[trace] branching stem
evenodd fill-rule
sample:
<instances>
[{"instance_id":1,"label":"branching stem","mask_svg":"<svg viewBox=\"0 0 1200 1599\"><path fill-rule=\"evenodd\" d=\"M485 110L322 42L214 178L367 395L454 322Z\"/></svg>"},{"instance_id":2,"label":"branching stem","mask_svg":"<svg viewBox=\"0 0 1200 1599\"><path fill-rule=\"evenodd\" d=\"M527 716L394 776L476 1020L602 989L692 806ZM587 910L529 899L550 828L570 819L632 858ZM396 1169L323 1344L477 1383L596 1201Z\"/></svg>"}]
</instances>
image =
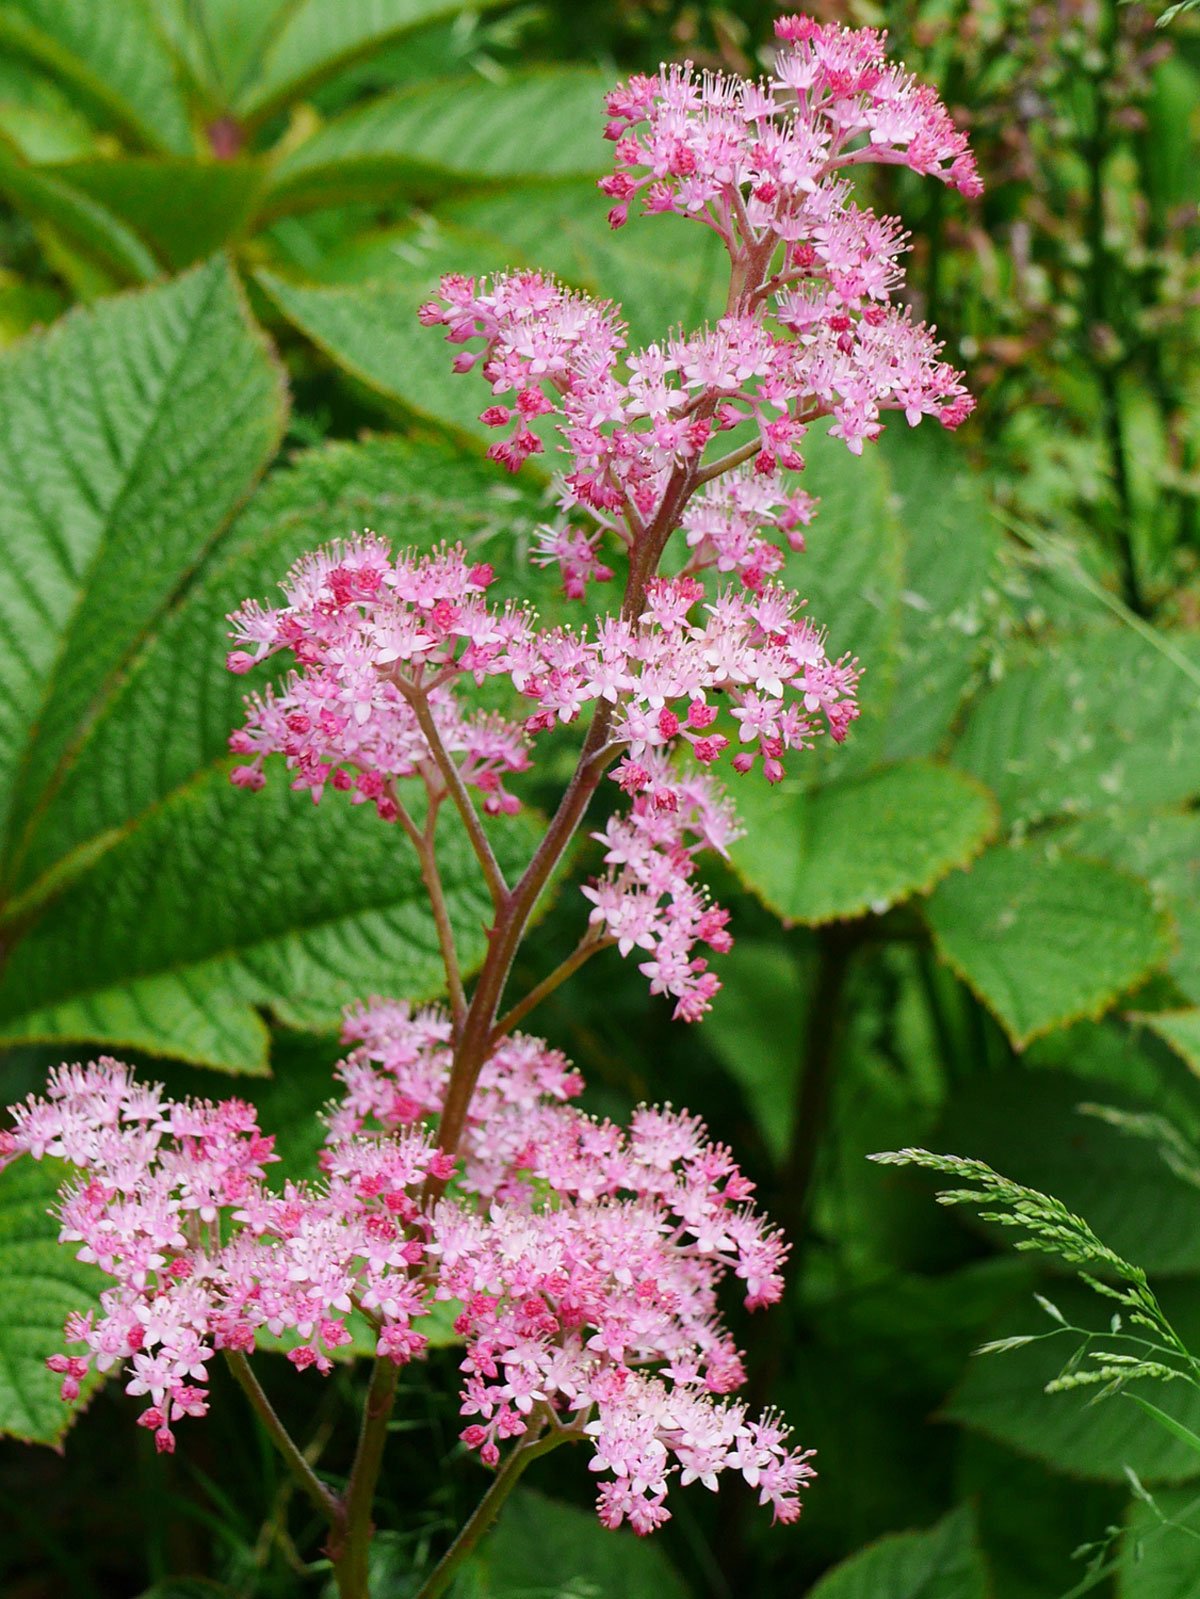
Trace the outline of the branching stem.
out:
<instances>
[{"instance_id":1,"label":"branching stem","mask_svg":"<svg viewBox=\"0 0 1200 1599\"><path fill-rule=\"evenodd\" d=\"M345 1512L341 1501L316 1475L304 1454L286 1429L258 1381L245 1354L239 1351L225 1350L224 1355L227 1366L242 1389L296 1481L315 1507L330 1525L336 1535L342 1524Z\"/></svg>"},{"instance_id":2,"label":"branching stem","mask_svg":"<svg viewBox=\"0 0 1200 1599\"><path fill-rule=\"evenodd\" d=\"M571 976L594 954L613 945L617 941L611 937L589 933L557 967L536 985L496 1023L492 1038L497 1040L511 1032L524 1018Z\"/></svg>"},{"instance_id":3,"label":"branching stem","mask_svg":"<svg viewBox=\"0 0 1200 1599\"><path fill-rule=\"evenodd\" d=\"M424 692L397 680L397 685L408 700L452 799L461 817L473 849L482 869L495 909L499 912L508 898L509 890L477 812L463 782L457 766L444 744Z\"/></svg>"}]
</instances>

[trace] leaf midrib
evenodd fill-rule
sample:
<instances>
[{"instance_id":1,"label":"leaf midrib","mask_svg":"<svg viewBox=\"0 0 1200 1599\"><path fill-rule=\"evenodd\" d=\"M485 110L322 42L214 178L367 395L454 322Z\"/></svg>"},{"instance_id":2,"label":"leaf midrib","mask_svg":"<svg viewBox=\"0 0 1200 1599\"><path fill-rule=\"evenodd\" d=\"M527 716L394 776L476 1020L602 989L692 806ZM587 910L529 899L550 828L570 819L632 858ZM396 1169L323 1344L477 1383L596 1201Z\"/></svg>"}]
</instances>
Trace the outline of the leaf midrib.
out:
<instances>
[{"instance_id":1,"label":"leaf midrib","mask_svg":"<svg viewBox=\"0 0 1200 1599\"><path fill-rule=\"evenodd\" d=\"M179 574L171 589L152 608L95 690L34 802L18 810L16 804L22 775L34 757L40 725L53 701L55 690L94 576L110 546L112 534L146 453L158 434L163 414L162 398L174 393L174 378L191 350L212 302L227 279L227 268L209 264L197 270L209 278L160 386L154 412L131 457L119 490L104 517L96 547L78 582L77 597L46 680L40 703L30 719L24 751L17 762L13 795L0 854L0 881L11 885L66 772L115 697L132 662L156 636L162 621L182 604L215 546L242 510L265 472L265 462L256 469L242 493L210 530ZM286 418L286 394L279 388L277 368L275 374L273 431L277 439ZM98 425L107 430L108 417L98 398ZM93 846L101 834L84 841L78 848ZM71 469L83 491L85 482L72 465ZM257 342L255 330L247 324L245 332ZM23 903L29 899L33 886L19 897ZM0 926L4 921L3 902L0 898ZM38 504L39 521L48 524ZM70 461L70 451L63 451L64 459Z\"/></svg>"}]
</instances>

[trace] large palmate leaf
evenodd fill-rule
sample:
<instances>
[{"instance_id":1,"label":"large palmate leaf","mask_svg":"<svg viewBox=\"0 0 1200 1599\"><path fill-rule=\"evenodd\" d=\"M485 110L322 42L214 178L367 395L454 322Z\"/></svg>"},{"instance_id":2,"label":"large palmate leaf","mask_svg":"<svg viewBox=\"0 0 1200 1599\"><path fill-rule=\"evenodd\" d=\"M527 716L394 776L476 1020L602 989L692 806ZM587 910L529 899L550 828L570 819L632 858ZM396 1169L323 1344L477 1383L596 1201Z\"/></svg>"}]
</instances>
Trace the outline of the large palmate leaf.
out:
<instances>
[{"instance_id":1,"label":"large palmate leaf","mask_svg":"<svg viewBox=\"0 0 1200 1599\"><path fill-rule=\"evenodd\" d=\"M36 229L53 229L54 236L91 266L92 270L117 286L150 282L160 273L157 260L137 233L115 212L63 174L28 164L5 142L0 139L0 194L19 212L25 215Z\"/></svg>"},{"instance_id":2,"label":"large palmate leaf","mask_svg":"<svg viewBox=\"0 0 1200 1599\"><path fill-rule=\"evenodd\" d=\"M156 28L148 0L5 0L0 5L0 47L29 59L61 81L74 97L84 103L105 122L148 149L186 153L192 146L186 103L169 48Z\"/></svg>"},{"instance_id":3,"label":"large palmate leaf","mask_svg":"<svg viewBox=\"0 0 1200 1599\"><path fill-rule=\"evenodd\" d=\"M417 28L453 16L465 9L464 0L298 0L284 7L267 0L269 40L261 54L255 73L245 76L233 97L233 108L244 120L259 122L338 74L367 54ZM229 34L237 35L239 13L222 4L226 56L233 52Z\"/></svg>"},{"instance_id":4,"label":"large palmate leaf","mask_svg":"<svg viewBox=\"0 0 1200 1599\"><path fill-rule=\"evenodd\" d=\"M1177 933L1177 945L1168 970L1187 999L1200 1004L1200 814L1193 812L1160 811L1130 812L1126 810L1099 813L1067 828L1062 836L1069 848L1077 854L1106 860L1144 879L1170 909Z\"/></svg>"},{"instance_id":5,"label":"large palmate leaf","mask_svg":"<svg viewBox=\"0 0 1200 1599\"><path fill-rule=\"evenodd\" d=\"M1034 821L1059 813L1078 814L1120 806L1166 805L1200 792L1200 702L1194 670L1200 654L1193 639L1167 634L1153 641L1130 629L1110 628L1045 650L1029 663L1016 668L977 700L954 751L954 761L982 779L998 797L1005 822Z\"/></svg>"},{"instance_id":6,"label":"large palmate leaf","mask_svg":"<svg viewBox=\"0 0 1200 1599\"><path fill-rule=\"evenodd\" d=\"M811 1591L811 1599L982 1599L987 1590L985 1568L976 1542L972 1512L965 1507L954 1511L928 1531L893 1534L865 1547L825 1575Z\"/></svg>"},{"instance_id":7,"label":"large palmate leaf","mask_svg":"<svg viewBox=\"0 0 1200 1599\"><path fill-rule=\"evenodd\" d=\"M46 1369L45 1358L62 1348L63 1323L70 1310L86 1310L104 1280L98 1270L74 1260L71 1250L58 1243L58 1224L48 1212L65 1169L59 1162L23 1159L0 1171L0 1272L5 1287L0 1299L0 1433L35 1442L54 1443L66 1432L75 1413L58 1396L61 1379Z\"/></svg>"},{"instance_id":8,"label":"large palmate leaf","mask_svg":"<svg viewBox=\"0 0 1200 1599\"><path fill-rule=\"evenodd\" d=\"M906 540L895 687L884 747L890 759L938 753L943 746L976 673L998 603L997 574L999 533L981 483L945 431L929 422L910 430L897 417L886 430L880 443Z\"/></svg>"},{"instance_id":9,"label":"large palmate leaf","mask_svg":"<svg viewBox=\"0 0 1200 1599\"><path fill-rule=\"evenodd\" d=\"M275 477L204 555L274 443L280 416L276 374L242 313L226 269L213 266L147 295L114 302L17 354L0 372L8 378L9 581L4 586L4 778L6 923L12 949L0 979L0 1037L99 1040L239 1070L264 1070L267 1041L260 1005L304 1026L333 1026L340 1004L370 990L430 993L440 985L424 889L398 834L346 805L314 807L289 790L284 772L259 796L230 789L225 744L245 686L222 669L224 614L247 594L266 594L302 549L369 524L403 543L464 536L505 568L520 542L498 536L515 521L528 532L532 505L483 464L436 445L385 443L318 451ZM480 955L485 911L476 871L454 835L444 845L446 882L468 962ZM497 851L512 865L527 855L530 827L519 822L496 828ZM91 396L103 372L104 409Z\"/></svg>"},{"instance_id":10,"label":"large palmate leaf","mask_svg":"<svg viewBox=\"0 0 1200 1599\"><path fill-rule=\"evenodd\" d=\"M784 782L773 788L745 783L736 792L746 834L733 848L734 863L743 880L785 921L814 924L879 912L911 894L928 891L950 871L974 858L995 829L995 806L986 790L965 775L929 761L914 760L806 791Z\"/></svg>"},{"instance_id":11,"label":"large palmate leaf","mask_svg":"<svg viewBox=\"0 0 1200 1599\"><path fill-rule=\"evenodd\" d=\"M104 694L246 492L274 449L283 417L280 379L261 339L250 330L227 267L215 263L160 291L124 298L95 313L77 313L45 336L10 353L0 365L0 511L5 530L0 561L0 896L11 896L30 830L52 796Z\"/></svg>"},{"instance_id":12,"label":"large palmate leaf","mask_svg":"<svg viewBox=\"0 0 1200 1599\"><path fill-rule=\"evenodd\" d=\"M369 198L395 199L410 193L438 200L448 184L528 178L544 179L603 172L610 161L602 136L606 79L596 72L574 69L541 69L493 83L480 79L424 84L396 94L379 97L336 118L278 162L267 203L271 214ZM603 216L603 198L594 194L595 209Z\"/></svg>"},{"instance_id":13,"label":"large palmate leaf","mask_svg":"<svg viewBox=\"0 0 1200 1599\"><path fill-rule=\"evenodd\" d=\"M992 1010L1018 1047L1053 1027L1085 1016L1097 1016L1165 961L1171 952L1169 924L1142 882L1103 863L1033 848L993 847L967 871L945 878L928 901L926 912L939 953Z\"/></svg>"}]
</instances>

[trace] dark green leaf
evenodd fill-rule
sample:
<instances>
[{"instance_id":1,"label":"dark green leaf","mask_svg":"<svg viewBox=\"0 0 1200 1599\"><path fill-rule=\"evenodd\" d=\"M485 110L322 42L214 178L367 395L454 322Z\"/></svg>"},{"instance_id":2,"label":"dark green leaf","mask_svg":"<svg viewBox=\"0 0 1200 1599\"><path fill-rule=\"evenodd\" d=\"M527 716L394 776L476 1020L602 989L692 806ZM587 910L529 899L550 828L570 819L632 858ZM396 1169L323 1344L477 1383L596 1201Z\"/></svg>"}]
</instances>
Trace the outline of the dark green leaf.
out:
<instances>
[{"instance_id":1,"label":"dark green leaf","mask_svg":"<svg viewBox=\"0 0 1200 1599\"><path fill-rule=\"evenodd\" d=\"M1068 1331L1006 1353L977 1356L945 1407L945 1416L1072 1475L1096 1481L1123 1482L1127 1465L1147 1484L1175 1484L1200 1476L1200 1459L1190 1447L1165 1434L1161 1427L1120 1394L1092 1403L1097 1390L1087 1387L1049 1395L1042 1391L1046 1382L1057 1376L1080 1341L1074 1333ZM1200 1429L1200 1392L1181 1382L1166 1385L1142 1381L1130 1385L1127 1393L1141 1393L1191 1430ZM1052 1301L1076 1326L1107 1327L1109 1307L1082 1285L1066 1281L1053 1285ZM1185 1341L1195 1348L1200 1337L1200 1287L1191 1279L1160 1295L1167 1313ZM988 1338L1045 1332L1054 1324L1031 1302L1027 1309L1006 1315L989 1333Z\"/></svg>"},{"instance_id":2,"label":"dark green leaf","mask_svg":"<svg viewBox=\"0 0 1200 1599\"><path fill-rule=\"evenodd\" d=\"M1131 1503L1127 1530L1121 1547L1121 1561L1116 1590L1119 1599L1200 1599L1200 1498L1193 1489L1156 1490L1152 1505L1138 1499Z\"/></svg>"},{"instance_id":3,"label":"dark green leaf","mask_svg":"<svg viewBox=\"0 0 1200 1599\"><path fill-rule=\"evenodd\" d=\"M473 374L457 375L451 372L452 354L437 329L423 328L417 320L417 308L435 293L440 275L448 271L483 272L503 269L511 261L501 252L492 253L471 237L441 232L388 280L352 287L318 288L287 281L275 274L259 273L256 279L285 317L344 370L411 414L435 420L479 439L490 436L478 419L488 400L488 390Z\"/></svg>"},{"instance_id":4,"label":"dark green leaf","mask_svg":"<svg viewBox=\"0 0 1200 1599\"><path fill-rule=\"evenodd\" d=\"M1085 1220L1106 1245L1153 1274L1200 1272L1200 1193L1169 1169L1150 1140L1129 1136L1096 1117L1079 1114L1079 1104L1095 1099L1129 1112L1158 1112L1162 1106L1143 1095L1111 1085L1100 1086L1079 1074L1012 1069L1000 1075L978 1074L967 1079L953 1096L934 1138L937 1146L969 1153L1015 1181L1052 1195Z\"/></svg>"},{"instance_id":5,"label":"dark green leaf","mask_svg":"<svg viewBox=\"0 0 1200 1599\"><path fill-rule=\"evenodd\" d=\"M465 9L464 0L298 0L287 9L272 5L269 19L274 33L260 60L259 70L235 97L234 108L239 116L257 123L313 90L362 58L413 29L453 16Z\"/></svg>"},{"instance_id":6,"label":"dark green leaf","mask_svg":"<svg viewBox=\"0 0 1200 1599\"><path fill-rule=\"evenodd\" d=\"M0 44L50 72L102 119L149 149L186 154L193 146L185 103L168 48L154 26L147 0L4 0L0 7Z\"/></svg>"},{"instance_id":7,"label":"dark green leaf","mask_svg":"<svg viewBox=\"0 0 1200 1599\"><path fill-rule=\"evenodd\" d=\"M982 651L998 604L997 571L999 532L981 482L943 431L930 422L911 430L895 419L886 430L880 445L897 501L896 514L906 533L906 550L896 680L884 747L889 759L937 754L944 746L965 695L979 669Z\"/></svg>"},{"instance_id":8,"label":"dark green leaf","mask_svg":"<svg viewBox=\"0 0 1200 1599\"><path fill-rule=\"evenodd\" d=\"M0 1273L5 1287L0 1299L0 1432L34 1442L55 1444L69 1428L75 1412L59 1398L60 1378L46 1369L45 1358L63 1348L63 1323L69 1311L85 1311L93 1301L103 1280L98 1270L74 1260L71 1249L58 1243L58 1225L49 1212L66 1169L57 1161L22 1158L0 1171Z\"/></svg>"},{"instance_id":9,"label":"dark green leaf","mask_svg":"<svg viewBox=\"0 0 1200 1599\"><path fill-rule=\"evenodd\" d=\"M1112 628L1059 644L1013 670L977 700L952 758L984 781L999 798L1004 822L1033 822L1059 813L1080 814L1122 806L1167 805L1200 791L1200 693L1184 665L1200 663L1200 649L1184 635L1162 635L1159 648L1131 629Z\"/></svg>"},{"instance_id":10,"label":"dark green leaf","mask_svg":"<svg viewBox=\"0 0 1200 1599\"><path fill-rule=\"evenodd\" d=\"M69 162L49 170L52 176L116 217L154 247L168 267L178 270L206 257L241 233L249 219L266 178L263 166L250 160L206 161L122 157Z\"/></svg>"},{"instance_id":11,"label":"dark green leaf","mask_svg":"<svg viewBox=\"0 0 1200 1599\"><path fill-rule=\"evenodd\" d=\"M276 168L266 204L271 215L364 199L394 200L411 194L439 200L449 183L559 177L585 173L601 174L610 163L603 137L605 78L594 72L572 69L542 69L518 74L497 84L478 79L427 84L369 101L336 118L286 156ZM593 191L595 209L603 217L604 199Z\"/></svg>"},{"instance_id":12,"label":"dark green leaf","mask_svg":"<svg viewBox=\"0 0 1200 1599\"><path fill-rule=\"evenodd\" d=\"M939 953L994 1012L1018 1048L1051 1028L1084 1017L1095 1017L1164 962L1170 954L1169 926L1143 883L1105 864L1038 849L1005 847L989 849L968 871L945 878L927 902L926 912Z\"/></svg>"},{"instance_id":13,"label":"dark green leaf","mask_svg":"<svg viewBox=\"0 0 1200 1599\"><path fill-rule=\"evenodd\" d=\"M1099 813L1067 828L1061 838L1075 854L1106 860L1146 881L1170 910L1179 940L1168 970L1187 999L1200 1003L1200 814L1189 812L1124 810Z\"/></svg>"},{"instance_id":14,"label":"dark green leaf","mask_svg":"<svg viewBox=\"0 0 1200 1599\"><path fill-rule=\"evenodd\" d=\"M121 285L151 282L159 273L159 263L137 234L115 213L63 176L28 165L0 142L0 193L35 225L50 226L73 248Z\"/></svg>"},{"instance_id":15,"label":"dark green leaf","mask_svg":"<svg viewBox=\"0 0 1200 1599\"><path fill-rule=\"evenodd\" d=\"M986 1588L984 1567L976 1544L972 1512L964 1507L953 1512L927 1531L894 1534L864 1548L823 1577L811 1591L811 1599L984 1599Z\"/></svg>"},{"instance_id":16,"label":"dark green leaf","mask_svg":"<svg viewBox=\"0 0 1200 1599\"><path fill-rule=\"evenodd\" d=\"M806 791L786 781L774 787L747 783L734 791L747 834L733 846L734 864L745 882L785 921L813 924L880 912L913 894L926 892L952 869L968 863L982 848L995 828L995 808L987 791L964 775L928 761L914 760Z\"/></svg>"},{"instance_id":17,"label":"dark green leaf","mask_svg":"<svg viewBox=\"0 0 1200 1599\"><path fill-rule=\"evenodd\" d=\"M613 1533L603 1528L594 1514L546 1497L530 1489L521 1488L508 1501L493 1532L484 1540L473 1562L471 1592L480 1599L552 1599L632 1599L686 1599L687 1590L658 1543L624 1530Z\"/></svg>"}]
</instances>

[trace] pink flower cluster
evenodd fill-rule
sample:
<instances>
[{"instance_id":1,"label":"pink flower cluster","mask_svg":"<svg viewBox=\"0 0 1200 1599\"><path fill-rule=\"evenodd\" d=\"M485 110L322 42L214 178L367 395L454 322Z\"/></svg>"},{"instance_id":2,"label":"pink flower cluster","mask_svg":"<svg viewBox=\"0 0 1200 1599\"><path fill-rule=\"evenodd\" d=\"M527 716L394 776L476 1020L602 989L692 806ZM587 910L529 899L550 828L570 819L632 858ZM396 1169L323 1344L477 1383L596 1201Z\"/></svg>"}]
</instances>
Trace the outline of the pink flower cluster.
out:
<instances>
[{"instance_id":1,"label":"pink flower cluster","mask_svg":"<svg viewBox=\"0 0 1200 1599\"><path fill-rule=\"evenodd\" d=\"M974 405L932 332L889 302L904 276L898 260L908 245L900 224L856 205L844 172L866 162L902 164L973 195L981 191L972 156L935 92L884 59L885 35L791 17L776 23L784 47L770 79L751 81L674 66L631 79L609 96L608 137L615 142L617 170L599 185L615 203L609 220L621 227L635 198L648 213L674 212L716 229L730 252L733 274L727 313L716 325L626 354L626 329L616 309L531 270L501 274L489 282L452 274L420 315L425 325L446 327L458 373L478 366L495 397L480 419L503 433L488 453L512 471L544 448L547 425L559 429L570 464L562 483L562 506L582 509L591 525L548 534L541 557L560 561L568 594L581 598L588 581L611 575L600 551L605 533L632 547L673 503L680 469L694 490L711 440L745 423L753 430L756 474L803 468L802 442L811 423L826 416L853 452L878 435L884 409L901 409L912 426L927 414L955 428ZM745 536L717 538L722 570L759 576L761 542Z\"/></svg>"},{"instance_id":2,"label":"pink flower cluster","mask_svg":"<svg viewBox=\"0 0 1200 1599\"><path fill-rule=\"evenodd\" d=\"M464 1440L494 1466L503 1442L549 1426L592 1444L602 1520L649 1532L669 1516L664 1501L670 1477L714 1485L722 1470L740 1471L782 1520L794 1519L811 1466L774 1417L753 1418L727 1395L745 1380L736 1346L718 1319L718 1286L727 1275L740 1279L749 1307L778 1299L786 1245L749 1204L752 1186L696 1119L670 1110L638 1109L627 1130L587 1116L569 1103L583 1085L563 1057L535 1038L500 1040L481 1077L464 1144L461 1177L430 1212L420 1204L424 1184L450 1180L456 1167L433 1144L425 1122L439 1111L451 1064L448 1018L377 999L347 1015L346 1040L356 1046L337 1071L344 1096L328 1111L322 1181L269 1187L264 1178L275 1153L246 1103L173 1101L112 1059L52 1072L46 1096L15 1105L0 1157L56 1155L80 1170L61 1192L60 1237L113 1280L94 1309L71 1314L65 1336L84 1353L50 1356L66 1400L76 1400L88 1371L126 1367L126 1391L146 1402L140 1418L162 1451L174 1449L174 1424L208 1410L206 1367L217 1350L252 1352L263 1334L289 1337L292 1364L328 1372L357 1309L374 1329L377 1354L400 1364L425 1350L420 1320L437 1300L459 1302Z\"/></svg>"},{"instance_id":3,"label":"pink flower cluster","mask_svg":"<svg viewBox=\"0 0 1200 1599\"><path fill-rule=\"evenodd\" d=\"M414 1194L428 1177L448 1177L453 1167L422 1128L389 1137L343 1142L329 1152L326 1181L318 1185L288 1183L276 1194L263 1181L275 1141L260 1132L253 1107L234 1098L220 1103L167 1100L161 1087L140 1085L129 1067L107 1058L84 1067L64 1065L50 1074L46 1096L11 1107L14 1128L0 1137L0 1161L21 1153L65 1159L82 1173L61 1192L60 1238L114 1280L95 1309L67 1318L66 1341L85 1352L52 1356L47 1364L63 1376L63 1399L75 1400L93 1363L99 1373L127 1364L126 1391L147 1401L139 1423L153 1430L159 1451L174 1449L174 1423L207 1411L206 1367L216 1350L250 1351L261 1333L290 1337L292 1364L330 1371L332 1353L352 1339L346 1320L356 1305L377 1324L379 1353L399 1363L422 1351L427 1340L411 1324L427 1307L412 1271L424 1254Z\"/></svg>"},{"instance_id":4,"label":"pink flower cluster","mask_svg":"<svg viewBox=\"0 0 1200 1599\"><path fill-rule=\"evenodd\" d=\"M607 137L615 142L618 173L601 181L601 189L618 203L609 220L617 227L626 221L630 202L639 195L648 213L673 212L705 221L729 241L758 244L766 235L793 245L808 243L835 270L857 267L856 254L869 260L874 218L860 212L861 228L839 211L821 216L819 194L837 171L866 162L901 164L976 197L983 191L965 136L957 130L935 91L885 58L886 34L867 28L854 30L800 16L777 18L774 31L782 43L770 78L753 81L668 65L652 76L635 76L609 95Z\"/></svg>"},{"instance_id":5,"label":"pink flower cluster","mask_svg":"<svg viewBox=\"0 0 1200 1599\"><path fill-rule=\"evenodd\" d=\"M290 674L282 691L247 697L247 725L230 736L233 752L253 758L232 772L233 783L256 789L264 782L262 763L267 754L282 753L295 774L293 785L319 800L326 784L350 793L354 803L372 802L385 820L397 819L396 780L421 775L435 791L440 782L434 755L414 707L415 694L426 704L443 748L455 758L461 781L481 792L487 812L512 812L519 804L503 787L504 778L529 766L522 729L498 716L464 711L453 688L464 675L477 683L505 670L510 643L529 634L529 622L522 610L489 606L483 596L495 577L489 565L470 563L460 546L393 558L387 542L368 534L306 554L282 582L287 605L271 609L249 600L231 616L237 648L226 659L231 670L240 673L282 650L290 650L301 670Z\"/></svg>"},{"instance_id":6,"label":"pink flower cluster","mask_svg":"<svg viewBox=\"0 0 1200 1599\"><path fill-rule=\"evenodd\" d=\"M703 956L692 954L700 943L721 954L732 948L728 911L710 902L705 891L694 882L695 854L709 847L723 854L737 832L731 808L720 789L704 773L684 773L656 751L643 756L644 764L627 761L615 774L619 780L633 778L639 786L627 816L611 816L604 830L594 835L605 847L606 875L582 892L594 903L589 922L617 945L623 957L636 950L650 954L638 967L650 980L651 993L676 997L675 1020L696 1021L706 1012L721 984Z\"/></svg>"},{"instance_id":7,"label":"pink flower cluster","mask_svg":"<svg viewBox=\"0 0 1200 1599\"><path fill-rule=\"evenodd\" d=\"M603 923L624 954L636 946L652 956L642 967L655 991L677 998L676 1016L691 1020L702 1014L719 984L692 950L697 941L727 949L724 914L708 907L691 880L697 847L724 849L734 824L714 785L698 781L693 766L713 767L737 741L732 767L743 775L760 761L768 782L782 778L784 753L809 746L823 726L839 742L857 713L858 665L853 659L829 660L822 632L806 619L792 590L765 581L709 599L697 576L649 580L640 617L608 617L594 629L539 629L530 610L489 606L484 596L491 570L470 564L461 548L393 558L386 541L367 535L303 557L283 584L288 605L270 611L251 601L234 614L236 671L287 648L299 664L280 692L248 697L248 724L232 735L231 746L254 760L234 770L233 782L257 788L266 754L282 753L295 773L293 784L319 798L327 782L373 804L387 821L399 816L396 780L418 774L436 795L445 781L419 715L423 705L463 783L482 792L487 812L517 808L502 779L528 765L528 740L602 702L613 709L609 753L625 755L615 775L634 807L604 835L608 864L617 867L594 892L593 922ZM463 709L460 689L500 675L533 707L522 722ZM720 538L700 514L687 533L698 550ZM745 517L754 501L734 481L727 514ZM664 759L673 752L688 758L675 769Z\"/></svg>"},{"instance_id":8,"label":"pink flower cluster","mask_svg":"<svg viewBox=\"0 0 1200 1599\"><path fill-rule=\"evenodd\" d=\"M600 1517L612 1527L627 1518L642 1533L668 1519L664 1499L670 1476L714 1486L721 1470L739 1470L784 1521L799 1513L798 1489L813 1474L806 1454L787 1445L787 1432L772 1416L750 1421L743 1406L722 1398L745 1380L737 1349L718 1319L717 1286L726 1274L741 1280L751 1309L778 1300L786 1245L748 1204L752 1189L724 1147L710 1143L698 1119L669 1110L636 1110L628 1131L585 1115L570 1103L583 1086L564 1058L540 1041L519 1035L500 1041L478 1083L463 1144L462 1194L438 1203L425 1252L438 1263L434 1298L460 1301L456 1329L466 1340L462 1402L465 1441L493 1464L505 1439L520 1436L538 1413L593 1441L592 1470L612 1474L600 1489ZM330 1121L330 1137L395 1134L438 1104L451 1066L450 1025L443 1013L377 999L347 1015L345 1038L359 1045L339 1069L346 1095Z\"/></svg>"}]
</instances>

